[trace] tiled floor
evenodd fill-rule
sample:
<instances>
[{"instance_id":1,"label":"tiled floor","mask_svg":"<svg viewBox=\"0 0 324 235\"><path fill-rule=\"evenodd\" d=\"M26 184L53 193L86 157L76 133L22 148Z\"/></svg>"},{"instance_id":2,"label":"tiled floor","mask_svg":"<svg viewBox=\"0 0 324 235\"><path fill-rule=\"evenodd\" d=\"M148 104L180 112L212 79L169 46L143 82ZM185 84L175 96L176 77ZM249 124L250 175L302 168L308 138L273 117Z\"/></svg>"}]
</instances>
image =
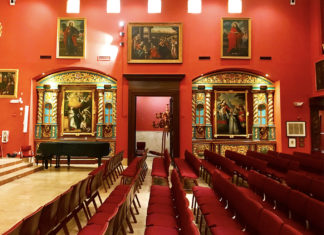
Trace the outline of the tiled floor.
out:
<instances>
[{"instance_id":1,"label":"tiled floor","mask_svg":"<svg viewBox=\"0 0 324 235\"><path fill-rule=\"evenodd\" d=\"M41 171L17 180L2 186L0 186L0 234L6 231L22 218L31 213L41 206L45 204L61 193L68 189L72 185L76 183L87 176L90 171L96 167L95 165L83 167L81 166L66 167L62 167L59 169L52 167L47 170ZM144 234L145 228L145 223L147 207L149 196L150 187L152 183L151 172L152 159L150 156L147 161L149 168L144 184L140 190L140 194L138 196L142 206L139 210L140 215L136 215L137 223L132 223L135 235L140 235ZM71 234L77 234L78 230L74 220L71 220L68 224L68 228ZM102 187L100 193L103 200L107 198L109 194L116 185L119 184L119 178L112 188L106 193ZM86 223L86 218L81 210L79 215L83 227ZM188 191L187 196L190 201L191 201L192 194ZM199 180L199 185L207 185ZM92 214L95 208L91 208ZM62 230L58 234L64 234Z\"/></svg>"}]
</instances>

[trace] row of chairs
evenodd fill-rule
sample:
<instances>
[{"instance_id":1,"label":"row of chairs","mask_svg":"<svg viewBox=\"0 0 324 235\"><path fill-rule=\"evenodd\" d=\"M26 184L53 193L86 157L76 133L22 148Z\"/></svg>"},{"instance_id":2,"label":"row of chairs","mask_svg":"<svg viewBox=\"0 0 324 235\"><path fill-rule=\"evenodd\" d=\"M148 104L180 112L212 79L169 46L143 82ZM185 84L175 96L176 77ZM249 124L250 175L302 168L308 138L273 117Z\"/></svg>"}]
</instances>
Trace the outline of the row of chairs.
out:
<instances>
[{"instance_id":1,"label":"row of chairs","mask_svg":"<svg viewBox=\"0 0 324 235\"><path fill-rule=\"evenodd\" d=\"M141 171L140 177L142 182L143 182L148 169L146 162L147 154L148 149L146 149L142 156L138 157L135 157L131 163L128 166L121 174L122 176L121 183L126 184L127 184L132 181L139 169L143 169Z\"/></svg>"},{"instance_id":2,"label":"row of chairs","mask_svg":"<svg viewBox=\"0 0 324 235\"><path fill-rule=\"evenodd\" d=\"M164 154L163 156L159 157L155 157L153 160L151 176L154 178L155 177L162 178L166 181L168 182L169 173L169 169L171 161L171 158L169 153L167 149L165 149Z\"/></svg>"},{"instance_id":3,"label":"row of chairs","mask_svg":"<svg viewBox=\"0 0 324 235\"><path fill-rule=\"evenodd\" d=\"M137 171L135 175L128 184L121 184L115 187L108 197L98 209L97 209L95 214L91 217L87 224L79 233L79 235L113 235L121 233L126 235L126 231L125 226L127 225L131 233L134 233L130 220L131 215L135 223L137 222L132 206L132 204L138 215L138 210L135 199L137 199L138 206L140 206L136 193L139 192L140 185L143 183L141 176L145 171L143 163Z\"/></svg>"},{"instance_id":4,"label":"row of chairs","mask_svg":"<svg viewBox=\"0 0 324 235\"><path fill-rule=\"evenodd\" d=\"M244 231L248 234L272 235L274 234L283 235L301 235L301 233L287 224L278 216L269 210L265 208L257 201L249 197L236 186L227 179L223 177L221 173L217 170L215 170L212 176L212 181L213 189L206 187L193 187L193 205L194 213L201 229L205 222L205 234L211 233L215 235L236 234L243 234Z\"/></svg>"},{"instance_id":5,"label":"row of chairs","mask_svg":"<svg viewBox=\"0 0 324 235\"><path fill-rule=\"evenodd\" d=\"M274 212L292 226L303 232L303 234L324 234L324 202L312 198L301 192L294 190L287 186L254 171L250 171L248 179L249 189L241 190L244 192L251 198L257 200L265 206L273 209Z\"/></svg>"},{"instance_id":6,"label":"row of chairs","mask_svg":"<svg viewBox=\"0 0 324 235\"><path fill-rule=\"evenodd\" d=\"M230 179L237 179L235 175L242 177L246 174L244 169L237 167L233 161L220 155L205 149L204 154L204 159L200 162L202 162L202 177L210 186L211 180L211 176L215 169L219 169L225 178Z\"/></svg>"},{"instance_id":7,"label":"row of chairs","mask_svg":"<svg viewBox=\"0 0 324 235\"><path fill-rule=\"evenodd\" d=\"M285 179L286 175L289 170L294 170L298 171L299 169L299 162L293 159L292 158L288 159L279 155L280 156L274 156L267 154L261 153L256 151L252 151L248 150L246 154L246 156L248 156L252 157L256 159L260 159L267 162L267 166L266 173L271 176L271 177L280 181L282 181Z\"/></svg>"},{"instance_id":8,"label":"row of chairs","mask_svg":"<svg viewBox=\"0 0 324 235\"><path fill-rule=\"evenodd\" d=\"M193 222L193 215L191 211L188 207L189 203L188 199L186 198L186 194L181 185L182 185L178 174L176 170L174 169L171 174L171 178L172 188L166 186L152 185L151 188L150 196L147 213L145 235L156 235L160 234L177 235L177 234L184 235L198 235L199 231Z\"/></svg>"},{"instance_id":9,"label":"row of chairs","mask_svg":"<svg viewBox=\"0 0 324 235\"><path fill-rule=\"evenodd\" d=\"M107 187L110 188L110 186L114 184L118 177L124 170L122 163L124 151L121 151L115 155L104 162L103 182L103 185L106 192L107 192L107 189L104 183L105 182L107 183Z\"/></svg>"},{"instance_id":10,"label":"row of chairs","mask_svg":"<svg viewBox=\"0 0 324 235\"><path fill-rule=\"evenodd\" d=\"M314 178L308 175L306 175L302 172L292 171L288 171L286 178L286 182L288 186L294 189L305 193L312 197L313 197L324 202L324 179Z\"/></svg>"},{"instance_id":11,"label":"row of chairs","mask_svg":"<svg viewBox=\"0 0 324 235\"><path fill-rule=\"evenodd\" d=\"M99 192L100 185L101 187L105 164L91 171L88 177L80 181L72 186L66 191L32 213L20 221L5 233L5 235L25 234L32 235L37 234L41 235L50 234L57 234L62 228L65 234L70 234L66 225L73 217L80 231L82 229L78 214L80 210L83 210L88 221L91 214L89 204L93 203L95 208L97 209L95 198L99 197L99 202L101 199Z\"/></svg>"},{"instance_id":12,"label":"row of chairs","mask_svg":"<svg viewBox=\"0 0 324 235\"><path fill-rule=\"evenodd\" d=\"M273 151L268 151L267 154L274 156L279 156L283 158L290 159L292 159L299 162L299 168L304 171L304 173L317 178L322 178L323 180L324 172L324 159L322 155L312 155L304 153L298 152L293 152L292 156L291 154L281 153Z\"/></svg>"},{"instance_id":13,"label":"row of chairs","mask_svg":"<svg viewBox=\"0 0 324 235\"><path fill-rule=\"evenodd\" d=\"M198 185L197 180L199 178L201 163L199 159L195 157L192 153L186 150L185 153L185 158L183 159L179 158L175 158L174 161L176 168L178 171L180 178L183 183L185 179L193 180L192 181L197 185Z\"/></svg>"}]
</instances>

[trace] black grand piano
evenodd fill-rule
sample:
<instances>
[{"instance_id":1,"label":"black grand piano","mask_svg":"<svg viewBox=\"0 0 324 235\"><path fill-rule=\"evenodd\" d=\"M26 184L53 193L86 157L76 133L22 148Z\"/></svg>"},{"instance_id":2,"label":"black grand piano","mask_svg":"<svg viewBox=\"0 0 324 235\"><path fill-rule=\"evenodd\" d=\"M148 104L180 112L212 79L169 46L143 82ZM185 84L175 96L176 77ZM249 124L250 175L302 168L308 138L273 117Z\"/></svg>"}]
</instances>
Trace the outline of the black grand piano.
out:
<instances>
[{"instance_id":1,"label":"black grand piano","mask_svg":"<svg viewBox=\"0 0 324 235\"><path fill-rule=\"evenodd\" d=\"M46 170L48 167L48 160L53 158L54 155L56 158L56 168L60 167L60 156L67 156L68 161L68 165L70 165L71 156L86 157L94 157L98 158L98 166L102 165L101 164L101 158L108 155L110 151L110 144L105 142L95 142L67 141L62 142L43 142L39 144L38 152L41 156L39 157L44 161Z\"/></svg>"}]
</instances>

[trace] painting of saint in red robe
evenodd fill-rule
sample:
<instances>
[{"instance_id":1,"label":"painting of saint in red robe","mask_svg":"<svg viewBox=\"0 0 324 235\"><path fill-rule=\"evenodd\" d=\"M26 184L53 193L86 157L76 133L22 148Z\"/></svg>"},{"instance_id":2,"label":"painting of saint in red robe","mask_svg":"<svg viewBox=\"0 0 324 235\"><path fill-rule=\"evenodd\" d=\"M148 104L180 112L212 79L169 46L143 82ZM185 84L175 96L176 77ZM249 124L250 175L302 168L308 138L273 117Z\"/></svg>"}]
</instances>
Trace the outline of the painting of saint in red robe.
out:
<instances>
[{"instance_id":1,"label":"painting of saint in red robe","mask_svg":"<svg viewBox=\"0 0 324 235\"><path fill-rule=\"evenodd\" d=\"M251 30L250 19L242 18L223 18L222 21L222 58L229 58L248 59L250 58L251 48L251 40L250 36L251 34Z\"/></svg>"},{"instance_id":2,"label":"painting of saint in red robe","mask_svg":"<svg viewBox=\"0 0 324 235\"><path fill-rule=\"evenodd\" d=\"M57 54L57 58L85 58L85 19L63 18L58 18L58 33Z\"/></svg>"}]
</instances>

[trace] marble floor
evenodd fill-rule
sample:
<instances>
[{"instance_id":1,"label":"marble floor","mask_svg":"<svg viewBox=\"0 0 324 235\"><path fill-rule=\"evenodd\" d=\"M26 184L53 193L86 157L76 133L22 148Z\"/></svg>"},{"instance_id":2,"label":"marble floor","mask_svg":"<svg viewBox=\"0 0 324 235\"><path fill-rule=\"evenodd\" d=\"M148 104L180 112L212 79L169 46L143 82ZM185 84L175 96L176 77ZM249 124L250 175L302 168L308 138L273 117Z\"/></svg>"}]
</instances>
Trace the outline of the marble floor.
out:
<instances>
[{"instance_id":1,"label":"marble floor","mask_svg":"<svg viewBox=\"0 0 324 235\"><path fill-rule=\"evenodd\" d=\"M10 183L0 186L0 234L6 231L16 223L27 215L31 213L65 191L72 185L85 178L91 170L95 168L95 165L80 166L62 167L58 169L52 167L47 170L44 170L14 181ZM149 196L150 187L152 183L152 177L150 176L153 157L146 158L149 169L143 185L138 196L142 206L139 210L139 215L136 215L137 223L132 223L135 235L140 235L144 234L145 228L145 223L147 207ZM111 188L106 193L102 186L99 193L104 201L116 185L120 183L120 177ZM68 224L68 229L71 235L78 234L78 229L73 219ZM82 211L80 211L79 216L82 226L86 225L86 219ZM192 195L189 190L187 193L187 197L191 202ZM207 185L199 179L199 185ZM93 215L94 211L94 208L90 208ZM62 230L57 234L64 234ZM162 182L154 182L159 184Z\"/></svg>"}]
</instances>

